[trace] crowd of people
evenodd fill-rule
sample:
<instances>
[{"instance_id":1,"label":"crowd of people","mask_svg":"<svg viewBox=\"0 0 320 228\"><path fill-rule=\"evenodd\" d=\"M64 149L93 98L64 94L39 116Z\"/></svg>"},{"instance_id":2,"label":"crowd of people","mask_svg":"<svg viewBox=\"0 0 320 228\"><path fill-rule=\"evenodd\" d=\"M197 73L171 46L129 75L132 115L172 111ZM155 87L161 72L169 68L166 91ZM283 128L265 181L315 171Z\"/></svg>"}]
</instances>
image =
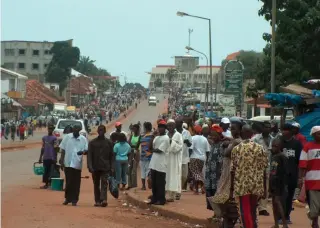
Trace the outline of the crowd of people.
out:
<instances>
[{"instance_id":1,"label":"crowd of people","mask_svg":"<svg viewBox=\"0 0 320 228\"><path fill-rule=\"evenodd\" d=\"M108 206L107 197L108 178L114 175L119 189L123 190L138 187L138 168L140 164L142 190L152 189L149 204L158 205L173 203L177 200L183 200L183 192L188 191L188 187L196 195L203 196L207 203L207 209L212 210L214 214L212 220L226 227L234 227L236 223L240 223L245 228L251 228L258 227L257 213L261 216L270 216L267 208L268 200L271 200L274 220L274 227L288 227L293 222L290 217L293 207L293 200L306 200L308 207L308 216L311 221L311 227L318 227L318 217L320 213L320 126L314 126L310 133L313 137L313 141L307 142L304 136L299 133L299 124L294 122L285 124L279 129L277 122L267 121L250 125L240 120L231 121L227 118L222 118L219 124L211 119L203 122L195 121L193 117L177 116L173 119L162 116L157 122L157 129L153 130L151 122L144 122L142 130L139 123L131 125L129 134L123 131L121 122L115 122L115 131L106 137L106 128L103 124L98 127L98 136L89 142L79 133L80 129L76 126L63 139L58 146L50 125L48 129L48 136L43 137L43 151L39 160L44 162L45 170L50 170L50 164L57 162L57 155L54 148L59 146L61 153L59 161L60 166L65 172L65 197L64 206L70 203L75 207L79 200L83 154L87 156L87 168L92 175L94 186L94 206L104 207ZM45 184L42 188L48 188L50 181L46 173L43 180ZM298 189L306 189L299 195Z\"/></svg>"}]
</instances>

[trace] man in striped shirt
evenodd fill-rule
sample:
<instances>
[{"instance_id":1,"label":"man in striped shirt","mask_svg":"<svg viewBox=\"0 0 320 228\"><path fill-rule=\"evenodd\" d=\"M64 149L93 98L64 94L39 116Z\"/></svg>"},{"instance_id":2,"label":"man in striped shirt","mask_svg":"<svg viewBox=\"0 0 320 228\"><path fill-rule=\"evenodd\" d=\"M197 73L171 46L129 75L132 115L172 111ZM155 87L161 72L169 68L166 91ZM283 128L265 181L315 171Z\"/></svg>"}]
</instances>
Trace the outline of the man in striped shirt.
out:
<instances>
[{"instance_id":1,"label":"man in striped shirt","mask_svg":"<svg viewBox=\"0 0 320 228\"><path fill-rule=\"evenodd\" d=\"M309 206L310 210L308 215L312 223L312 228L319 228L318 218L320 215L320 126L314 126L311 130L310 134L314 137L314 141L309 142L305 145L303 150L301 153L299 165L300 169L299 188L301 188L303 183L302 180L305 176L305 188L307 192L307 199Z\"/></svg>"}]
</instances>

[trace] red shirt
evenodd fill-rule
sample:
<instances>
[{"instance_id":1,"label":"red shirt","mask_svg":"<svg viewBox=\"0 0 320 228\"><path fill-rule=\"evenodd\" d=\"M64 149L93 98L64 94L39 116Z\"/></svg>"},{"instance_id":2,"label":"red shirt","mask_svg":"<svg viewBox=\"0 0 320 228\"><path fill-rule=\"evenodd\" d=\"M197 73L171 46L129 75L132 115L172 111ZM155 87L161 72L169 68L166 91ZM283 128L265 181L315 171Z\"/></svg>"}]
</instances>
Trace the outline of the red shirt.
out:
<instances>
[{"instance_id":1,"label":"red shirt","mask_svg":"<svg viewBox=\"0 0 320 228\"><path fill-rule=\"evenodd\" d=\"M299 142L303 145L301 146L305 146L305 145L307 142L306 137L300 133L299 133L295 135L295 139L299 141L301 141Z\"/></svg>"},{"instance_id":2,"label":"red shirt","mask_svg":"<svg viewBox=\"0 0 320 228\"><path fill-rule=\"evenodd\" d=\"M320 190L320 143L310 142L308 142L304 147L301 153L300 157L299 168L301 168L306 169L305 184L306 191L307 190Z\"/></svg>"},{"instance_id":3,"label":"red shirt","mask_svg":"<svg viewBox=\"0 0 320 228\"><path fill-rule=\"evenodd\" d=\"M19 132L22 133L24 133L25 129L25 127L24 126L20 126L19 128Z\"/></svg>"}]
</instances>

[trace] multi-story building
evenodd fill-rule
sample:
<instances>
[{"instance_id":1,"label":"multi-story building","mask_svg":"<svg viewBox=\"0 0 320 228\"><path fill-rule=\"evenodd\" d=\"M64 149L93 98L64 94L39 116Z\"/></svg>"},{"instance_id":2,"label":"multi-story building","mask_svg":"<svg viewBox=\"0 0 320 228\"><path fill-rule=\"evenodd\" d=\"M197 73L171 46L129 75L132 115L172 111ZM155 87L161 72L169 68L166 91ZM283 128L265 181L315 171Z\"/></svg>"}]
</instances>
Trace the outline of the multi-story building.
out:
<instances>
[{"instance_id":1,"label":"multi-story building","mask_svg":"<svg viewBox=\"0 0 320 228\"><path fill-rule=\"evenodd\" d=\"M208 82L210 82L210 66L198 66L196 70L191 73L181 72L177 73L175 78L172 79L172 82L175 86L187 88L192 87L199 87L205 89ZM169 84L169 80L166 74L169 69L176 69L176 65L158 65L152 68L152 70L149 74L151 75L149 83L149 88L155 88L155 81L160 79L164 88ZM213 84L213 89L215 89L218 81L218 92L222 86L219 86L221 84L221 80L220 66L212 66Z\"/></svg>"},{"instance_id":2,"label":"multi-story building","mask_svg":"<svg viewBox=\"0 0 320 228\"><path fill-rule=\"evenodd\" d=\"M47 68L52 59L52 55L50 51L54 43L55 42L42 41L44 42L32 41L26 41L12 40L10 41L1 41L1 66L5 68L19 73L28 76L29 79L36 79L42 81ZM72 44L72 40L68 40Z\"/></svg>"}]
</instances>

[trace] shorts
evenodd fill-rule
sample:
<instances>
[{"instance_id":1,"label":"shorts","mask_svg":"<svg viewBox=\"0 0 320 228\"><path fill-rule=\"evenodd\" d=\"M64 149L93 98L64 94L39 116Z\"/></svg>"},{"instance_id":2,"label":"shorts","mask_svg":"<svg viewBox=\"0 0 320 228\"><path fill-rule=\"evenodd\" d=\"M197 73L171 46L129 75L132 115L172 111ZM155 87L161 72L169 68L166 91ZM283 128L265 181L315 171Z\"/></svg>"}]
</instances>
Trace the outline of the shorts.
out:
<instances>
[{"instance_id":1,"label":"shorts","mask_svg":"<svg viewBox=\"0 0 320 228\"><path fill-rule=\"evenodd\" d=\"M309 205L309 210L310 208L309 214L309 218L311 219L318 218L316 217L320 216L320 190L310 190L308 191Z\"/></svg>"},{"instance_id":2,"label":"shorts","mask_svg":"<svg viewBox=\"0 0 320 228\"><path fill-rule=\"evenodd\" d=\"M146 160L148 161L140 161L141 175L141 179L145 179L147 178L150 171L149 167L150 161L151 160Z\"/></svg>"}]
</instances>

